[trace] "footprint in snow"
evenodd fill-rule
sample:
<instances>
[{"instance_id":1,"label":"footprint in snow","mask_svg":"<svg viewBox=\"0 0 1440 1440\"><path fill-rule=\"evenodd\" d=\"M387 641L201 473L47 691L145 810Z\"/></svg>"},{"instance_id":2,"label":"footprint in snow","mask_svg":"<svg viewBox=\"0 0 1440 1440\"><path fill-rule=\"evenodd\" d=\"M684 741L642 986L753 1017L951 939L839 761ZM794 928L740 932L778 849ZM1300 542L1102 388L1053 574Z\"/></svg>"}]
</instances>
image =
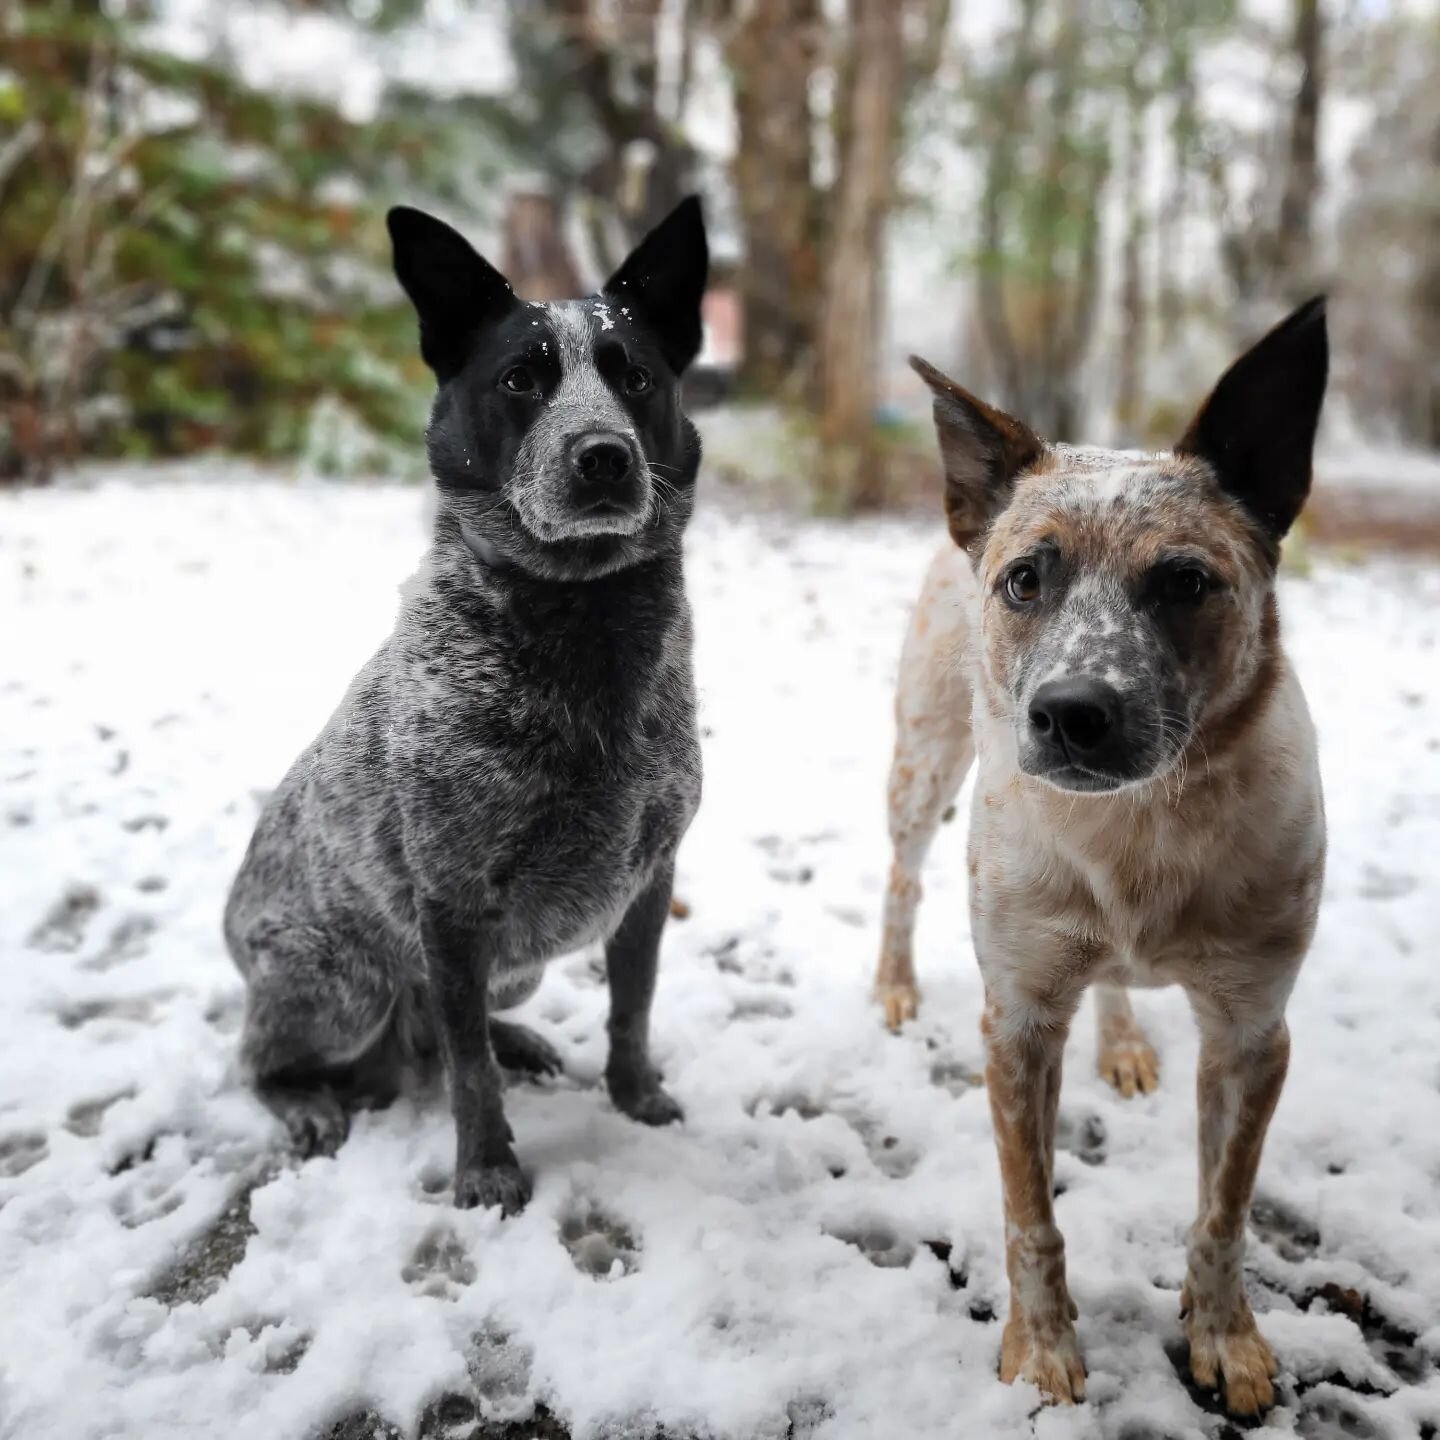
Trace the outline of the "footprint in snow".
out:
<instances>
[{"instance_id":1,"label":"footprint in snow","mask_svg":"<svg viewBox=\"0 0 1440 1440\"><path fill-rule=\"evenodd\" d=\"M90 921L101 906L101 895L93 885L77 883L69 886L54 903L28 937L27 943L31 948L54 953L74 952L83 944Z\"/></svg>"},{"instance_id":2,"label":"footprint in snow","mask_svg":"<svg viewBox=\"0 0 1440 1440\"><path fill-rule=\"evenodd\" d=\"M114 1020L135 1023L153 1023L159 1005L170 997L171 992L157 992L151 995L99 998L77 1002L60 1007L55 1015L63 1027L74 1030L100 1020Z\"/></svg>"},{"instance_id":3,"label":"footprint in snow","mask_svg":"<svg viewBox=\"0 0 1440 1440\"><path fill-rule=\"evenodd\" d=\"M1081 1117L1062 1111L1058 1117L1056 1131L1056 1147L1074 1155L1084 1164L1095 1166L1105 1163L1107 1136L1106 1128L1099 1116L1093 1114Z\"/></svg>"},{"instance_id":4,"label":"footprint in snow","mask_svg":"<svg viewBox=\"0 0 1440 1440\"><path fill-rule=\"evenodd\" d=\"M729 1016L733 1020L790 1019L793 1015L793 1008L789 1002L780 997L761 994L743 997L736 1001Z\"/></svg>"},{"instance_id":5,"label":"footprint in snow","mask_svg":"<svg viewBox=\"0 0 1440 1440\"><path fill-rule=\"evenodd\" d=\"M837 1225L826 1227L826 1233L839 1240L855 1247L876 1268L903 1268L908 1266L916 1251L915 1245L899 1236L893 1227L882 1221L873 1220L850 1225Z\"/></svg>"},{"instance_id":6,"label":"footprint in snow","mask_svg":"<svg viewBox=\"0 0 1440 1440\"><path fill-rule=\"evenodd\" d=\"M78 1102L70 1107L65 1122L65 1128L72 1134L81 1138L92 1138L98 1135L101 1129L104 1116L110 1107L122 1100L133 1098L135 1091L127 1088L113 1094L96 1099Z\"/></svg>"},{"instance_id":7,"label":"footprint in snow","mask_svg":"<svg viewBox=\"0 0 1440 1440\"><path fill-rule=\"evenodd\" d=\"M111 1201L111 1211L126 1229L135 1230L172 1213L184 1203L184 1194L168 1182L147 1181L133 1185Z\"/></svg>"},{"instance_id":8,"label":"footprint in snow","mask_svg":"<svg viewBox=\"0 0 1440 1440\"><path fill-rule=\"evenodd\" d=\"M911 1144L888 1130L886 1126L862 1113L846 1113L842 1111L842 1116L861 1140L872 1163L879 1172L891 1179L903 1180L913 1173L921 1158L920 1152Z\"/></svg>"},{"instance_id":9,"label":"footprint in snow","mask_svg":"<svg viewBox=\"0 0 1440 1440\"><path fill-rule=\"evenodd\" d=\"M1251 1225L1256 1235L1273 1249L1282 1259L1293 1262L1303 1261L1316 1253L1320 1244L1320 1235L1313 1225L1280 1201L1261 1195L1253 1201L1250 1216Z\"/></svg>"},{"instance_id":10,"label":"footprint in snow","mask_svg":"<svg viewBox=\"0 0 1440 1440\"><path fill-rule=\"evenodd\" d=\"M573 1262L580 1272L599 1279L618 1278L632 1273L638 1268L639 1244L628 1229L595 1206L582 1210L575 1210L562 1221L559 1233L561 1242L569 1252Z\"/></svg>"},{"instance_id":11,"label":"footprint in snow","mask_svg":"<svg viewBox=\"0 0 1440 1440\"><path fill-rule=\"evenodd\" d=\"M803 1122L816 1119L827 1112L821 1104L803 1093L798 1091L784 1093L774 1097L763 1095L757 1096L746 1108L751 1117L773 1116L778 1117L794 1112Z\"/></svg>"},{"instance_id":12,"label":"footprint in snow","mask_svg":"<svg viewBox=\"0 0 1440 1440\"><path fill-rule=\"evenodd\" d=\"M458 1296L459 1290L472 1284L476 1277L475 1265L466 1252L463 1243L451 1228L443 1226L432 1230L420 1241L409 1263L402 1269L401 1276L418 1294L454 1301Z\"/></svg>"},{"instance_id":13,"label":"footprint in snow","mask_svg":"<svg viewBox=\"0 0 1440 1440\"><path fill-rule=\"evenodd\" d=\"M14 1132L0 1138L0 1177L13 1178L22 1174L44 1159L48 1153L48 1143L44 1134L37 1132Z\"/></svg>"},{"instance_id":14,"label":"footprint in snow","mask_svg":"<svg viewBox=\"0 0 1440 1440\"><path fill-rule=\"evenodd\" d=\"M81 968L91 971L102 972L146 954L149 940L157 928L155 921L147 915L132 914L119 921L114 927L100 952L82 964Z\"/></svg>"},{"instance_id":15,"label":"footprint in snow","mask_svg":"<svg viewBox=\"0 0 1440 1440\"><path fill-rule=\"evenodd\" d=\"M494 1321L488 1320L472 1336L466 1354L466 1366L473 1389L489 1411L503 1414L522 1409L529 1389L533 1354L529 1347L517 1341Z\"/></svg>"},{"instance_id":16,"label":"footprint in snow","mask_svg":"<svg viewBox=\"0 0 1440 1440\"><path fill-rule=\"evenodd\" d=\"M932 1084L947 1091L952 1096L958 1098L974 1089L983 1088L985 1082L983 1074L962 1060L956 1059L939 1060L932 1065L929 1077Z\"/></svg>"}]
</instances>

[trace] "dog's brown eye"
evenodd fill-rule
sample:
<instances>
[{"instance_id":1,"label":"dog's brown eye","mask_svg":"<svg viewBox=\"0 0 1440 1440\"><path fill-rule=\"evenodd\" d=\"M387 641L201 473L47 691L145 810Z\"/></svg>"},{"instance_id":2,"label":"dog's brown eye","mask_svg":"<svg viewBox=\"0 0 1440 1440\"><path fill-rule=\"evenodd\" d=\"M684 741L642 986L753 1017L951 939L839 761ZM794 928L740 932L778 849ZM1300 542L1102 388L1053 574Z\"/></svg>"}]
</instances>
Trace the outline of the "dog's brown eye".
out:
<instances>
[{"instance_id":1,"label":"dog's brown eye","mask_svg":"<svg viewBox=\"0 0 1440 1440\"><path fill-rule=\"evenodd\" d=\"M1019 604L1029 603L1039 596L1041 587L1039 574L1033 565L1021 564L1012 568L1007 574L1004 584L1005 593L1010 600Z\"/></svg>"},{"instance_id":2,"label":"dog's brown eye","mask_svg":"<svg viewBox=\"0 0 1440 1440\"><path fill-rule=\"evenodd\" d=\"M652 387L652 378L649 372L643 367L637 365L628 367L625 374L624 383L626 392L633 396L646 393Z\"/></svg>"},{"instance_id":3,"label":"dog's brown eye","mask_svg":"<svg viewBox=\"0 0 1440 1440\"><path fill-rule=\"evenodd\" d=\"M535 389L535 381L531 372L525 366L514 366L503 374L500 382L503 388L513 393L520 394L529 393Z\"/></svg>"},{"instance_id":4,"label":"dog's brown eye","mask_svg":"<svg viewBox=\"0 0 1440 1440\"><path fill-rule=\"evenodd\" d=\"M1206 572L1196 567L1191 566L1168 571L1164 577L1163 594L1168 603L1183 605L1194 605L1203 600L1210 588L1210 580Z\"/></svg>"}]
</instances>

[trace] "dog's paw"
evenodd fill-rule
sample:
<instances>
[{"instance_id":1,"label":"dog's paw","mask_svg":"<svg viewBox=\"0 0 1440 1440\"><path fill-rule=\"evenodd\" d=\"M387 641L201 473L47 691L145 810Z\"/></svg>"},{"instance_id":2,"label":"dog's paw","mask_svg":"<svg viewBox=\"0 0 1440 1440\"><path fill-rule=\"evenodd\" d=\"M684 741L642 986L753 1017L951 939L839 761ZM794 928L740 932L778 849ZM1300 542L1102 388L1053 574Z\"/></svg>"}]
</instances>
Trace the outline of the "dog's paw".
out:
<instances>
[{"instance_id":1,"label":"dog's paw","mask_svg":"<svg viewBox=\"0 0 1440 1440\"><path fill-rule=\"evenodd\" d=\"M919 1004L919 989L913 982L903 982L877 981L874 990L874 998L882 1006L886 1027L893 1032L899 1031L905 1022L916 1018Z\"/></svg>"},{"instance_id":2,"label":"dog's paw","mask_svg":"<svg viewBox=\"0 0 1440 1440\"><path fill-rule=\"evenodd\" d=\"M525 1026L509 1022L491 1021L489 1027L491 1043L497 1062L505 1069L532 1075L557 1075L563 1072L563 1060L557 1049L541 1035Z\"/></svg>"},{"instance_id":3,"label":"dog's paw","mask_svg":"<svg viewBox=\"0 0 1440 1440\"><path fill-rule=\"evenodd\" d=\"M1097 1055L1097 1068L1101 1077L1125 1098L1152 1093L1158 1088L1160 1066L1157 1052L1137 1028L1102 1044Z\"/></svg>"},{"instance_id":4,"label":"dog's paw","mask_svg":"<svg viewBox=\"0 0 1440 1440\"><path fill-rule=\"evenodd\" d=\"M684 1110L653 1077L639 1083L631 1077L607 1077L608 1088L613 1102L618 1110L632 1119L649 1126L661 1126L683 1121Z\"/></svg>"},{"instance_id":5,"label":"dog's paw","mask_svg":"<svg viewBox=\"0 0 1440 1440\"><path fill-rule=\"evenodd\" d=\"M272 1106L285 1125L292 1149L300 1159L334 1156L347 1136L349 1128L349 1116L337 1097L327 1089L270 1098Z\"/></svg>"},{"instance_id":6,"label":"dog's paw","mask_svg":"<svg viewBox=\"0 0 1440 1440\"><path fill-rule=\"evenodd\" d=\"M521 1212L530 1199L532 1186L514 1161L505 1164L486 1166L476 1165L468 1166L458 1171L455 1178L455 1207L461 1209L500 1207L503 1216L512 1216Z\"/></svg>"},{"instance_id":7,"label":"dog's paw","mask_svg":"<svg viewBox=\"0 0 1440 1440\"><path fill-rule=\"evenodd\" d=\"M1192 1313L1185 1321L1191 1377L1200 1388L1210 1390L1222 1389L1226 1411L1238 1417L1256 1416L1274 1404L1273 1378L1278 1368L1272 1352L1251 1317L1246 1317L1249 1323L1223 1330L1204 1321Z\"/></svg>"},{"instance_id":8,"label":"dog's paw","mask_svg":"<svg viewBox=\"0 0 1440 1440\"><path fill-rule=\"evenodd\" d=\"M1023 1319L1012 1314L1006 1324L1002 1338L999 1375L1002 1382L1011 1383L1018 1379L1035 1384L1050 1403L1073 1404L1084 1399L1085 1372L1073 1326L1067 1322L1057 1322L1040 1333Z\"/></svg>"}]
</instances>

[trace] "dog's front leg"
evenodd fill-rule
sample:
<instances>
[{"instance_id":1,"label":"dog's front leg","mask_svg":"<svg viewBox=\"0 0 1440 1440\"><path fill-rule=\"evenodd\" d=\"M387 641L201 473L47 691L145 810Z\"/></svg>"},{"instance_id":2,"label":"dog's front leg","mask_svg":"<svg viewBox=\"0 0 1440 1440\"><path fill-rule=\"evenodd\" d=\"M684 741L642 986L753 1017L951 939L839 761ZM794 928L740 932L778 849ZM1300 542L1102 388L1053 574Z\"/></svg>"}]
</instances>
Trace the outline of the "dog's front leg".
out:
<instances>
[{"instance_id":1,"label":"dog's front leg","mask_svg":"<svg viewBox=\"0 0 1440 1440\"><path fill-rule=\"evenodd\" d=\"M488 1018L488 985L491 960L482 931L439 903L425 903L421 909L421 930L431 1006L450 1084L457 1139L454 1197L457 1208L500 1206L504 1215L518 1214L530 1197L530 1188L512 1149L513 1135L503 1112L503 1079L491 1045Z\"/></svg>"},{"instance_id":2,"label":"dog's front leg","mask_svg":"<svg viewBox=\"0 0 1440 1440\"><path fill-rule=\"evenodd\" d=\"M1273 1404L1274 1357L1258 1329L1243 1289L1244 1233L1263 1143L1288 1067L1289 1036L1282 1017L1256 1035L1239 1033L1233 1023L1212 1010L1203 997L1192 997L1202 1033L1198 1081L1200 1205L1188 1244L1187 1276L1181 1300L1193 1379L1205 1388L1223 1387L1226 1408L1235 1415L1253 1415Z\"/></svg>"},{"instance_id":3,"label":"dog's front leg","mask_svg":"<svg viewBox=\"0 0 1440 1440\"><path fill-rule=\"evenodd\" d=\"M1011 1291L1010 1310L1002 1338L999 1378L1008 1383L1018 1378L1033 1382L1052 1399L1066 1403L1083 1399L1085 1374L1073 1325L1076 1312L1066 1284L1064 1242L1055 1222L1052 1201L1053 1153L1063 1051L1073 1001L1064 1015L1048 1015L1044 1024L1033 1024L1016 1014L1016 1002L999 1003L988 991L982 1026L987 1052L986 1079L1001 1170L1006 1224L1006 1262Z\"/></svg>"},{"instance_id":4,"label":"dog's front leg","mask_svg":"<svg viewBox=\"0 0 1440 1440\"><path fill-rule=\"evenodd\" d=\"M611 999L609 1023L610 1053L606 1071L607 1087L618 1110L649 1125L662 1125L683 1119L682 1107L661 1087L660 1078L649 1059L649 1019L657 973L660 936L669 910L673 879L673 863L666 863L631 905L606 947L606 963Z\"/></svg>"}]
</instances>

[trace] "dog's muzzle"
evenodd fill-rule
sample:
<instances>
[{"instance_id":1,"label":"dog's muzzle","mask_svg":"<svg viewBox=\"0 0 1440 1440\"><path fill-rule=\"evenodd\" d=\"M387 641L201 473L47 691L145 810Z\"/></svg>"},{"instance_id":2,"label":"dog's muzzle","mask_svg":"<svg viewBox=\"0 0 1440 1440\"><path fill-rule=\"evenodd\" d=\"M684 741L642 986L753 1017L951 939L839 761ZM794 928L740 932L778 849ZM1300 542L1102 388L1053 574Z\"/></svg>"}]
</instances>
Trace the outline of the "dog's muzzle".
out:
<instances>
[{"instance_id":1,"label":"dog's muzzle","mask_svg":"<svg viewBox=\"0 0 1440 1440\"><path fill-rule=\"evenodd\" d=\"M569 509L578 517L601 519L605 517L626 518L635 516L649 502L646 469L634 443L630 438L616 432L600 432L584 435L571 442L568 451L569 482L568 493Z\"/></svg>"},{"instance_id":2,"label":"dog's muzzle","mask_svg":"<svg viewBox=\"0 0 1440 1440\"><path fill-rule=\"evenodd\" d=\"M1117 789L1153 776L1158 758L1151 737L1135 733L1135 727L1128 722L1126 702L1114 687L1094 677L1069 677L1040 684L1028 705L1026 742L1022 747L1022 769L1065 790L1100 792Z\"/></svg>"}]
</instances>

